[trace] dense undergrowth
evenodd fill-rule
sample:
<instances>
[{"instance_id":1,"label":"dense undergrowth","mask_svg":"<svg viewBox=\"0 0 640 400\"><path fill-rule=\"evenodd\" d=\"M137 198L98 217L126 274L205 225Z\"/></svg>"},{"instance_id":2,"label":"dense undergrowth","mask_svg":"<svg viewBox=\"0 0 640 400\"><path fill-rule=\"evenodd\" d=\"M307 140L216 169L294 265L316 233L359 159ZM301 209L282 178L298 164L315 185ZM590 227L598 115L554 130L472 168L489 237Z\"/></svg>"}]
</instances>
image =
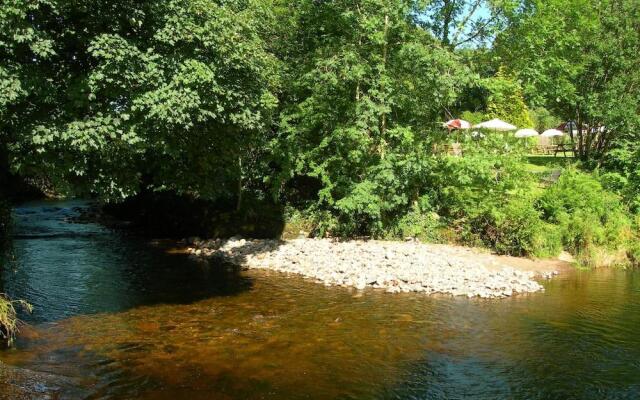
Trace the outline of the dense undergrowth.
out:
<instances>
[{"instance_id":1,"label":"dense undergrowth","mask_svg":"<svg viewBox=\"0 0 640 400\"><path fill-rule=\"evenodd\" d=\"M489 248L501 254L535 257L557 256L563 250L570 251L582 265L596 265L604 262L604 256L614 257L614 263L636 262L635 218L621 195L609 189L611 176L581 169L577 165L567 164L565 159L559 159L543 173L529 171L525 148L509 139L497 138L474 143L468 143L463 158L439 153L428 157L429 170L422 175L422 185L418 188L415 196L385 215L380 207L370 207L368 213L347 214L338 209L318 210L313 202L310 207L288 212L290 225L319 236L360 236L391 239L414 237L426 242L455 243ZM374 204L384 204L383 196L372 196L370 192L364 201ZM549 179L552 171L561 172L557 179Z\"/></svg>"}]
</instances>

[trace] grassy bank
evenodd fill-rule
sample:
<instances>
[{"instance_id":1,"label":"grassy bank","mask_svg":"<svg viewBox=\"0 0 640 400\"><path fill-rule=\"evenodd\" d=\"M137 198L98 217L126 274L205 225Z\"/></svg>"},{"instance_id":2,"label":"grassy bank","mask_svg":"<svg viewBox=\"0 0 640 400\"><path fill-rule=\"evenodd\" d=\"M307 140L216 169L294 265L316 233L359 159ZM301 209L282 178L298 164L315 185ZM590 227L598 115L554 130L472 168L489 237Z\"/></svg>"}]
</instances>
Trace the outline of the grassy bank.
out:
<instances>
[{"instance_id":1,"label":"grassy bank","mask_svg":"<svg viewBox=\"0 0 640 400\"><path fill-rule=\"evenodd\" d=\"M11 346L19 330L19 319L18 319L16 307L22 307L25 311L30 312L32 311L32 306L28 303L20 300L16 301L11 300L3 294L0 294L0 345Z\"/></svg>"}]
</instances>

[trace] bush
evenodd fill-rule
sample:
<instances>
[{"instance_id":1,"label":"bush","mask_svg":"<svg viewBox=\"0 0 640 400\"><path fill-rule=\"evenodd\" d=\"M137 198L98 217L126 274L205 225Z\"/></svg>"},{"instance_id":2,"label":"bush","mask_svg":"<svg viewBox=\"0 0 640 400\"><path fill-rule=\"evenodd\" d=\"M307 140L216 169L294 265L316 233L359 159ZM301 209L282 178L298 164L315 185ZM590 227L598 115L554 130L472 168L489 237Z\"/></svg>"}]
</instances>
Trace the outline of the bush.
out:
<instances>
[{"instance_id":1,"label":"bush","mask_svg":"<svg viewBox=\"0 0 640 400\"><path fill-rule=\"evenodd\" d=\"M407 214L400 218L391 232L393 237L409 238L407 237L416 238L424 242L435 243L439 243L446 242L443 236L443 231L444 227L441 218L431 207L429 196L423 196L412 208Z\"/></svg>"},{"instance_id":2,"label":"bush","mask_svg":"<svg viewBox=\"0 0 640 400\"><path fill-rule=\"evenodd\" d=\"M533 206L531 201L525 197L512 201L501 209L497 209L472 221L471 228L475 230L484 244L499 253L518 256L528 256L545 257L558 255L562 249L562 242L558 231L555 226L544 222L540 219L540 214Z\"/></svg>"},{"instance_id":3,"label":"bush","mask_svg":"<svg viewBox=\"0 0 640 400\"><path fill-rule=\"evenodd\" d=\"M562 244L558 231L540 219L540 211L534 207L537 190L535 178L526 170L522 154L507 141L494 138L472 148L462 158L444 157L433 172L434 178L432 184L436 191L434 204L436 211L445 218L458 234L458 240L465 244L474 246L483 245L493 249L502 254L522 256L549 256L559 254Z\"/></svg>"},{"instance_id":4,"label":"bush","mask_svg":"<svg viewBox=\"0 0 640 400\"><path fill-rule=\"evenodd\" d=\"M601 183L593 176L573 170L566 170L556 184L547 189L537 202L536 206L542 213L542 218L547 222L558 226L561 232L564 247L576 255L588 258L595 248L603 248L611 250L626 245L631 237L631 224L628 211L621 202L619 196L604 189Z\"/></svg>"},{"instance_id":5,"label":"bush","mask_svg":"<svg viewBox=\"0 0 640 400\"><path fill-rule=\"evenodd\" d=\"M548 129L555 128L561 124L561 119L555 116L549 111L543 107L539 107L529 111L529 116L533 123L534 128L541 133Z\"/></svg>"},{"instance_id":6,"label":"bush","mask_svg":"<svg viewBox=\"0 0 640 400\"><path fill-rule=\"evenodd\" d=\"M616 172L608 172L603 174L599 175L599 179L604 189L617 194L621 195L624 191L628 184L628 179L624 176Z\"/></svg>"},{"instance_id":7,"label":"bush","mask_svg":"<svg viewBox=\"0 0 640 400\"><path fill-rule=\"evenodd\" d=\"M482 112L477 111L479 112L464 111L460 116L460 118L466 121L467 121L473 125L478 124L487 120L488 119L486 115Z\"/></svg>"},{"instance_id":8,"label":"bush","mask_svg":"<svg viewBox=\"0 0 640 400\"><path fill-rule=\"evenodd\" d=\"M490 134L482 140L466 138L463 158L446 155L427 155L418 170L393 170L381 169L375 179L365 180L355 186L351 193L333 204L340 212L312 205L289 219L314 235L343 237L366 236L390 238L414 237L426 242L457 242L467 245L488 247L501 254L542 257L557 256L564 248L577 256L580 261L595 261L600 255L627 248L632 237L629 212L618 194L624 187L624 179L616 174L591 175L572 169L565 170L558 181L550 187L542 188L535 176L529 171L522 150L514 139L498 134ZM640 251L628 251L630 258L640 259ZM408 166L421 160L417 157L404 164Z\"/></svg>"}]
</instances>

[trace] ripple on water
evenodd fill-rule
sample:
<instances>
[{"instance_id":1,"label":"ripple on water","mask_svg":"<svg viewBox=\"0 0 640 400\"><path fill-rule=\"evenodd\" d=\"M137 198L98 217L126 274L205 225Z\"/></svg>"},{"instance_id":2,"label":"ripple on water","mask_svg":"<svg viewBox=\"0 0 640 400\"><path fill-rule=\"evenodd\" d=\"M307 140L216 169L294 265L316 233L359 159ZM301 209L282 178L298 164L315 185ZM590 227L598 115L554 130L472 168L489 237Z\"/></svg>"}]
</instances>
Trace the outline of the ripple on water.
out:
<instances>
[{"instance_id":1,"label":"ripple on water","mask_svg":"<svg viewBox=\"0 0 640 400\"><path fill-rule=\"evenodd\" d=\"M139 240L94 226L60 222L70 214L65 202L56 207L29 206L16 213L24 235L42 223L52 237L20 238L13 243L17 260L2 271L2 282L11 295L33 301L39 308L31 319L33 326L25 331L18 350L0 353L1 361L60 378L77 390L69 398L152 399L297 399L393 398L398 399L563 399L640 398L640 343L636 328L640 326L640 275L636 272L605 270L572 273L546 283L546 292L492 302L411 294L389 295L373 290L362 292L341 288L328 288L300 278L266 271L242 271L222 265L195 263L180 255L167 255ZM85 236L72 233L86 231L103 233ZM60 228L67 236L54 236ZM64 394L73 388L61 385Z\"/></svg>"}]
</instances>

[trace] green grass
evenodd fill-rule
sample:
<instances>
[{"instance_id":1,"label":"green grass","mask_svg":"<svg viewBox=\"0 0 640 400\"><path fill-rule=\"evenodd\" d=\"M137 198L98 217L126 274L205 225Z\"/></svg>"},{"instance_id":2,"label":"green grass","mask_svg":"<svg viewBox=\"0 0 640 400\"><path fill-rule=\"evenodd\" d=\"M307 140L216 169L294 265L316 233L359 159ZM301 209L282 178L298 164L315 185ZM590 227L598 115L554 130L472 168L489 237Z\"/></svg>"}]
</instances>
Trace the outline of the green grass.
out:
<instances>
[{"instance_id":1,"label":"green grass","mask_svg":"<svg viewBox=\"0 0 640 400\"><path fill-rule=\"evenodd\" d=\"M7 298L4 294L0 294L0 341L4 341L9 346L11 346L19 330L19 321L16 310L16 305L24 308L29 314L32 310L32 306L23 300L13 301Z\"/></svg>"},{"instance_id":2,"label":"green grass","mask_svg":"<svg viewBox=\"0 0 640 400\"><path fill-rule=\"evenodd\" d=\"M559 155L556 158L552 155L531 155L526 157L527 161L525 167L530 172L538 174L550 174L552 171L568 167L576 163L576 159L572 156L566 157Z\"/></svg>"}]
</instances>

